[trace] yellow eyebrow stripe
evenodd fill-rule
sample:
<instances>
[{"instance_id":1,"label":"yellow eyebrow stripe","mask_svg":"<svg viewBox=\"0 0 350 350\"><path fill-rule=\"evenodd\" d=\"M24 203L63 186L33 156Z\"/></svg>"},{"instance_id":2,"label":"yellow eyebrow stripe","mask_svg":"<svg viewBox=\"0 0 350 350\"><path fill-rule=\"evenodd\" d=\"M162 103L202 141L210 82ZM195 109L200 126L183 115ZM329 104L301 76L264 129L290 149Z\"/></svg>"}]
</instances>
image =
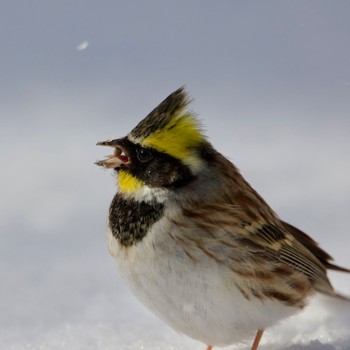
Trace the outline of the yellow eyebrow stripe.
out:
<instances>
[{"instance_id":1,"label":"yellow eyebrow stripe","mask_svg":"<svg viewBox=\"0 0 350 350\"><path fill-rule=\"evenodd\" d=\"M151 147L157 150L165 153L186 163L193 157L193 148L203 141L205 140L199 130L196 120L190 114L185 114L174 118L163 128L155 132L141 142L144 147Z\"/></svg>"}]
</instances>

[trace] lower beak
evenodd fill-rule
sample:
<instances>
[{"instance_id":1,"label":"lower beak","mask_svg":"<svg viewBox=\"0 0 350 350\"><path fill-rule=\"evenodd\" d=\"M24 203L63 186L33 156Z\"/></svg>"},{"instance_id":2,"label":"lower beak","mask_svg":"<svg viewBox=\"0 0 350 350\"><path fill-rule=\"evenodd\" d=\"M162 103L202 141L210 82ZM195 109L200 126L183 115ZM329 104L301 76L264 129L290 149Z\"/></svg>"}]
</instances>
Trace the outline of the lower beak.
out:
<instances>
[{"instance_id":1,"label":"lower beak","mask_svg":"<svg viewBox=\"0 0 350 350\"><path fill-rule=\"evenodd\" d=\"M96 165L105 167L106 168L120 168L124 165L128 164L129 162L129 158L125 149L121 144L123 140L124 139L117 139L113 140L108 140L96 143L98 144L96 145L113 147L116 149L115 150L114 154L106 156L106 159L95 162Z\"/></svg>"}]
</instances>

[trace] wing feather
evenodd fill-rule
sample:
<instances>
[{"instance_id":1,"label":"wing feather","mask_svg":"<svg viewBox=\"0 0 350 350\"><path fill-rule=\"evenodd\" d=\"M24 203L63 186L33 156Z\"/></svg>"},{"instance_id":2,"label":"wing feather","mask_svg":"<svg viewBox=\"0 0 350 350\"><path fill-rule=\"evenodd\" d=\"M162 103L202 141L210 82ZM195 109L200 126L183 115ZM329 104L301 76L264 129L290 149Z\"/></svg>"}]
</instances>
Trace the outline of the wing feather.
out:
<instances>
[{"instance_id":1,"label":"wing feather","mask_svg":"<svg viewBox=\"0 0 350 350\"><path fill-rule=\"evenodd\" d=\"M207 252L211 252L215 245L215 256L227 263L227 256L231 256L231 261L238 262L243 270L249 268L253 271L260 267L260 271L273 271L277 269L287 269L305 275L315 290L324 293L334 295L335 293L327 275L326 268L330 266L328 260L332 258L316 244L310 237L288 224L281 221L277 218L273 223L259 222L248 222L246 215L239 216L240 211L231 205L215 204L207 205L203 204L195 209L186 209L185 214L201 228L201 232L207 233L208 237L198 237ZM220 240L219 246L226 245L220 249L217 241L214 245L213 240ZM212 215L218 211L218 216Z\"/></svg>"}]
</instances>

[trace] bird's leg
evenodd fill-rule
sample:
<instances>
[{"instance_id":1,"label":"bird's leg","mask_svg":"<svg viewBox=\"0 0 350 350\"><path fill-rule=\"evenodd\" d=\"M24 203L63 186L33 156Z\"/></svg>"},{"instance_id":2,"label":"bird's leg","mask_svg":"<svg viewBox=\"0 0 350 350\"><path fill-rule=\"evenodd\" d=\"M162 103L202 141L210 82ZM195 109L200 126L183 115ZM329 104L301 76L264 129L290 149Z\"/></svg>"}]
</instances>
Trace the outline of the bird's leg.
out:
<instances>
[{"instance_id":1,"label":"bird's leg","mask_svg":"<svg viewBox=\"0 0 350 350\"><path fill-rule=\"evenodd\" d=\"M257 333L255 337L254 342L252 346L251 350L257 350L259 343L263 334L264 330L259 329L257 332Z\"/></svg>"},{"instance_id":2,"label":"bird's leg","mask_svg":"<svg viewBox=\"0 0 350 350\"><path fill-rule=\"evenodd\" d=\"M258 346L262 337L264 330L260 330L262 329L258 330L254 340L254 342L252 346L251 350L257 350L258 348ZM214 348L210 345L208 345L207 348L207 350L211 350Z\"/></svg>"}]
</instances>

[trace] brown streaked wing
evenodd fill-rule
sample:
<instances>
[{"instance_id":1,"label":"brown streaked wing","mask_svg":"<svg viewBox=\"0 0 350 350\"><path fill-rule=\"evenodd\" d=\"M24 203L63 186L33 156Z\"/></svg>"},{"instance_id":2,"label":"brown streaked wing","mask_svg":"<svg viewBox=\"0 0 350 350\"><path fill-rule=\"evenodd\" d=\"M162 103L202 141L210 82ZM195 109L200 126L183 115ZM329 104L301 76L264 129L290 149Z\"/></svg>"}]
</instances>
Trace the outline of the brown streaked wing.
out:
<instances>
[{"instance_id":1,"label":"brown streaked wing","mask_svg":"<svg viewBox=\"0 0 350 350\"><path fill-rule=\"evenodd\" d=\"M271 250L274 250L276 254L272 257L276 259L276 262L281 262L289 267L306 275L316 290L328 294L333 294L334 292L326 273L326 269L324 265L308 248L300 242L282 226L278 226L275 224L267 224L257 229L256 233L250 233L251 238L255 243L259 243L270 251L270 260L271 258Z\"/></svg>"},{"instance_id":2,"label":"brown streaked wing","mask_svg":"<svg viewBox=\"0 0 350 350\"><path fill-rule=\"evenodd\" d=\"M206 249L211 250L210 244L216 246L218 242L213 242L213 239L220 239L229 243L232 242L232 255L239 254L239 260L244 261L244 255L247 262L258 258L263 259L270 266L278 266L282 264L295 271L304 274L310 281L316 290L328 294L335 294L326 274L326 269L324 265L308 248L308 247L294 237L277 218L274 223L261 224L257 223L247 223L246 217L239 218L240 211L231 206L227 205L227 209L222 203L216 207L216 204L211 203L207 208L207 204L202 204L200 208L192 209L186 209L184 214L190 217L202 230L211 232L211 236L201 242L206 245ZM226 246L222 251L227 253L228 247ZM220 254L218 248L216 254ZM219 256L219 260L225 258ZM215 219L216 211L218 215Z\"/></svg>"}]
</instances>

